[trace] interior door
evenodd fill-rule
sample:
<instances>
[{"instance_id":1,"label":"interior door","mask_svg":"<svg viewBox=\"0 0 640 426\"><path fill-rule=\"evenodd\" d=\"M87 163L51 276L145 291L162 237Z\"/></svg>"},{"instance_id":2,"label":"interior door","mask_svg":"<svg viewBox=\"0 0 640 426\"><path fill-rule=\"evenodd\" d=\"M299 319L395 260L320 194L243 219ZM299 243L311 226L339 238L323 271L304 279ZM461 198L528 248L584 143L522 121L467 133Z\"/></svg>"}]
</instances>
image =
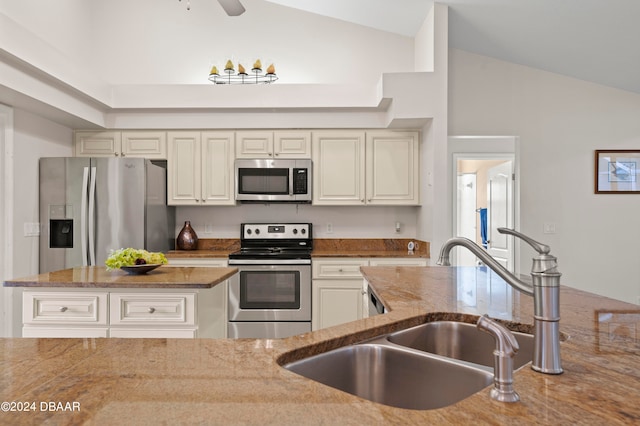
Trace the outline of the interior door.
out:
<instances>
[{"instance_id":1,"label":"interior door","mask_svg":"<svg viewBox=\"0 0 640 426\"><path fill-rule=\"evenodd\" d=\"M458 175L457 190L458 203L457 220L458 231L457 236L464 237L474 241L476 240L477 227L476 226L476 173L465 173ZM456 259L455 264L458 266L476 266L476 259L475 255L465 248L460 247L456 247Z\"/></svg>"},{"instance_id":2,"label":"interior door","mask_svg":"<svg viewBox=\"0 0 640 426\"><path fill-rule=\"evenodd\" d=\"M489 169L487 179L487 204L488 208L487 217L487 229L488 237L487 250L489 254L510 271L514 271L514 259L513 238L498 232L497 229L501 227L513 228L514 224L513 175L513 162L509 160L499 165L493 167Z\"/></svg>"}]
</instances>

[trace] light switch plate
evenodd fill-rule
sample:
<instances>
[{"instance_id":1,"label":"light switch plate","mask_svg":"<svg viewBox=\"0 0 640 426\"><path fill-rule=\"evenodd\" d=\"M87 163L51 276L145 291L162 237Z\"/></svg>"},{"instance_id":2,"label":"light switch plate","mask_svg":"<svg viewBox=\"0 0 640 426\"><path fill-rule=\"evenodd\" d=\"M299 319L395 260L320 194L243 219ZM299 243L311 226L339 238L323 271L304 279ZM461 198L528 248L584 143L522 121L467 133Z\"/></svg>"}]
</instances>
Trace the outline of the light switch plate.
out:
<instances>
[{"instance_id":1,"label":"light switch plate","mask_svg":"<svg viewBox=\"0 0 640 426\"><path fill-rule=\"evenodd\" d=\"M38 236L40 235L40 223L24 223L24 235L25 237Z\"/></svg>"},{"instance_id":2,"label":"light switch plate","mask_svg":"<svg viewBox=\"0 0 640 426\"><path fill-rule=\"evenodd\" d=\"M543 232L545 234L555 234L556 232L556 223L544 223Z\"/></svg>"}]
</instances>

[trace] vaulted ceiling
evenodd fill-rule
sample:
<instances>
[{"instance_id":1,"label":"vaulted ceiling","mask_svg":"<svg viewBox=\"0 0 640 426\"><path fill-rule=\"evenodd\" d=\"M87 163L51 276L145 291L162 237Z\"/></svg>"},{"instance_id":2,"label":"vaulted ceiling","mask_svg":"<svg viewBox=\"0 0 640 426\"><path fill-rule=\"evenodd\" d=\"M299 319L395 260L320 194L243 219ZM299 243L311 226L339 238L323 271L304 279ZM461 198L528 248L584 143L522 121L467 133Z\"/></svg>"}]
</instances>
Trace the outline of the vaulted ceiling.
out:
<instances>
[{"instance_id":1,"label":"vaulted ceiling","mask_svg":"<svg viewBox=\"0 0 640 426\"><path fill-rule=\"evenodd\" d=\"M438 2L449 6L449 46L455 48L624 90L640 93L640 26L637 21L640 17L640 1L636 0L441 0ZM433 0L266 0L276 3L408 36L414 36L432 5Z\"/></svg>"}]
</instances>

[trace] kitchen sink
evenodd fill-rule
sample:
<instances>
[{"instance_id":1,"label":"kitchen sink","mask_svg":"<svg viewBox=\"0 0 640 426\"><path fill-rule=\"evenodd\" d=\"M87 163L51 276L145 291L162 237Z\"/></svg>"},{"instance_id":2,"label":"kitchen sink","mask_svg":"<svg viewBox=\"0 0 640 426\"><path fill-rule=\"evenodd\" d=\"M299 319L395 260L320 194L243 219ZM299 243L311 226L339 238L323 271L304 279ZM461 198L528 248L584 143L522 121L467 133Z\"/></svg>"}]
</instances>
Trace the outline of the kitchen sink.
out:
<instances>
[{"instance_id":1,"label":"kitchen sink","mask_svg":"<svg viewBox=\"0 0 640 426\"><path fill-rule=\"evenodd\" d=\"M493 382L493 374L488 370L434 356L429 353L391 345L382 338L367 342L344 347L286 364L284 368L313 380L371 401L400 408L424 410L441 408L462 400L488 386Z\"/></svg>"},{"instance_id":2,"label":"kitchen sink","mask_svg":"<svg viewBox=\"0 0 640 426\"><path fill-rule=\"evenodd\" d=\"M475 324L452 321L436 321L426 323L404 330L392 333L387 336L388 341L395 344L435 354L442 356L493 368L494 364L493 352L496 346L494 338L489 334L478 329ZM519 350L513 360L514 370L520 368L533 360L534 335L512 332L519 344Z\"/></svg>"}]
</instances>

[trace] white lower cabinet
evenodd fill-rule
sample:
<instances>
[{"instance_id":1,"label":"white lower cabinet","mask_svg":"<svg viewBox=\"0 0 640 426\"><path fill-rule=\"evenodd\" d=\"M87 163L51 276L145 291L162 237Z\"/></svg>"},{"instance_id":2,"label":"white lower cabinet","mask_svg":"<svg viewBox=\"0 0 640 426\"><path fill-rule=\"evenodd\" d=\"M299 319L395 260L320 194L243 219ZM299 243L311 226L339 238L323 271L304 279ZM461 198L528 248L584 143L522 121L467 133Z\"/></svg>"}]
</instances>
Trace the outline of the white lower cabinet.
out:
<instances>
[{"instance_id":1,"label":"white lower cabinet","mask_svg":"<svg viewBox=\"0 0 640 426\"><path fill-rule=\"evenodd\" d=\"M316 330L368 317L368 300L366 296L366 290L360 270L360 266L427 266L427 259L395 258L324 258L320 259L314 258L312 262L312 330Z\"/></svg>"},{"instance_id":2,"label":"white lower cabinet","mask_svg":"<svg viewBox=\"0 0 640 426\"><path fill-rule=\"evenodd\" d=\"M225 338L226 332L227 280L209 289L86 289L50 288L34 290L26 288L23 293L23 337L92 338L103 337L128 338ZM192 266L223 267L228 265L226 259L170 259L170 266Z\"/></svg>"},{"instance_id":3,"label":"white lower cabinet","mask_svg":"<svg viewBox=\"0 0 640 426\"><path fill-rule=\"evenodd\" d=\"M51 289L46 291L40 290L23 290L23 337L108 337L108 293L104 291L68 291Z\"/></svg>"},{"instance_id":4,"label":"white lower cabinet","mask_svg":"<svg viewBox=\"0 0 640 426\"><path fill-rule=\"evenodd\" d=\"M362 277L359 270L361 266L367 266L368 262L366 259L352 259L337 258L333 259L312 260L312 331L360 319L363 317L362 304Z\"/></svg>"},{"instance_id":5,"label":"white lower cabinet","mask_svg":"<svg viewBox=\"0 0 640 426\"><path fill-rule=\"evenodd\" d=\"M199 309L197 313L198 323L198 337L215 338L227 338L227 320L228 279L208 290L204 299L200 296ZM227 267L228 263L226 258L170 258L168 266L197 267Z\"/></svg>"}]
</instances>

